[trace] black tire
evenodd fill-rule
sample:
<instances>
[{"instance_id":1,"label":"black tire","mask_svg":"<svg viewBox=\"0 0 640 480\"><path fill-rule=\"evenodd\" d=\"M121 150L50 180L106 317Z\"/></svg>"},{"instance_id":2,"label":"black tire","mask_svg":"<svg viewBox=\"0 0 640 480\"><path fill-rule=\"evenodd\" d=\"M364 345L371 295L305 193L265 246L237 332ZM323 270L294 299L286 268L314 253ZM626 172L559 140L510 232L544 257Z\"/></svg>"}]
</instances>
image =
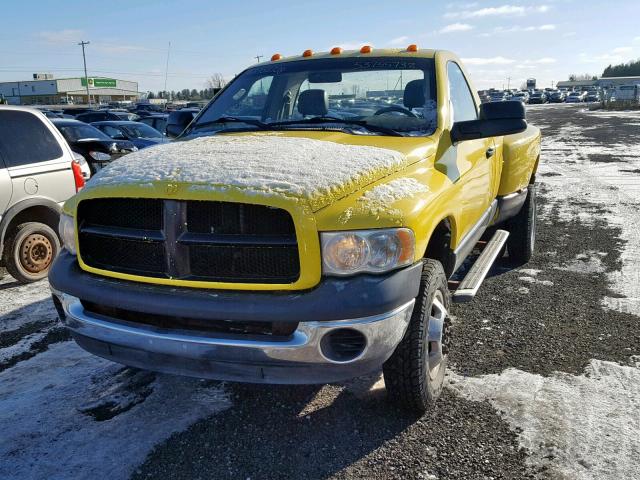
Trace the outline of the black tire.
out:
<instances>
[{"instance_id":1,"label":"black tire","mask_svg":"<svg viewBox=\"0 0 640 480\"><path fill-rule=\"evenodd\" d=\"M384 378L388 395L391 400L416 413L423 413L434 404L441 393L443 385L450 339L450 321L448 315L450 299L446 275L440 262L427 258L424 262L419 291L410 322L403 338L392 355L383 365ZM429 353L436 347L434 342L429 341L428 330L435 312L442 319L441 338L442 359L438 368L429 369ZM444 309L443 313L437 312L436 298Z\"/></svg>"},{"instance_id":2,"label":"black tire","mask_svg":"<svg viewBox=\"0 0 640 480\"><path fill-rule=\"evenodd\" d=\"M37 222L28 222L18 226L8 238L4 254L4 260L8 273L20 283L31 283L45 278L54 259L60 250L60 243L58 237L52 228L45 224Z\"/></svg>"},{"instance_id":3,"label":"black tire","mask_svg":"<svg viewBox=\"0 0 640 480\"><path fill-rule=\"evenodd\" d=\"M536 210L536 190L534 184L529 184L527 197L519 213L513 218L508 221L507 228L510 234L507 240L507 250L510 264L518 265L522 265L528 262L532 256L535 248L537 215Z\"/></svg>"}]
</instances>

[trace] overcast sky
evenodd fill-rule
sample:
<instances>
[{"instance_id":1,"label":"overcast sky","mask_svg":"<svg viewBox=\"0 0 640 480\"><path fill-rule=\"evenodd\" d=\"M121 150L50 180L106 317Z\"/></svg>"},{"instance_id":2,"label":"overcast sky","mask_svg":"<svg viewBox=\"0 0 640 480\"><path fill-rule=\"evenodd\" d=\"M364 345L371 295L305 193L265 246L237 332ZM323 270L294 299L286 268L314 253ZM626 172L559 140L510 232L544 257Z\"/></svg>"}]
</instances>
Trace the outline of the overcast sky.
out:
<instances>
[{"instance_id":1,"label":"overcast sky","mask_svg":"<svg viewBox=\"0 0 640 480\"><path fill-rule=\"evenodd\" d=\"M347 48L358 48L365 44L381 47L403 47L413 42L424 48L440 48L452 50L464 59L477 88L506 87L508 76L512 87L518 87L529 77L536 77L540 86L567 79L570 73L590 73L600 75L608 64L640 58L640 0L585 0L438 2L430 0L376 1L253 1L213 2L209 0L194 0L175 2L153 0L63 1L32 0L28 2L9 1L3 6L0 33L0 81L29 79L34 72L53 73L57 78L82 75L80 40L87 40L88 75L137 80L141 91L164 89L168 42L171 42L167 89L203 88L206 78L217 71L230 78L255 61L256 54L268 57L277 52L287 55L299 54L308 47L318 52L338 45Z\"/></svg>"}]
</instances>

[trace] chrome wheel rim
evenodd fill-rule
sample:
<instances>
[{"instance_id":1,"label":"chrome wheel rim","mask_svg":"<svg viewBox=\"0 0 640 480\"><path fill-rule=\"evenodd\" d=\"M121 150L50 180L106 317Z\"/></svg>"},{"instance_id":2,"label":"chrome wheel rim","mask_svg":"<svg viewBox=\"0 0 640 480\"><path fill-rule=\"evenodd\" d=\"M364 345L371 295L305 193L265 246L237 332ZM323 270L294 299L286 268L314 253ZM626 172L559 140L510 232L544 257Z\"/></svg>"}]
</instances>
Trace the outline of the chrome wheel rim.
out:
<instances>
[{"instance_id":1,"label":"chrome wheel rim","mask_svg":"<svg viewBox=\"0 0 640 480\"><path fill-rule=\"evenodd\" d=\"M429 314L428 335L428 348L427 367L429 379L433 381L437 378L443 365L446 355L446 351L443 351L443 340L445 328L445 324L447 317L447 310L444 303L444 297L441 291L437 290L435 294Z\"/></svg>"}]
</instances>

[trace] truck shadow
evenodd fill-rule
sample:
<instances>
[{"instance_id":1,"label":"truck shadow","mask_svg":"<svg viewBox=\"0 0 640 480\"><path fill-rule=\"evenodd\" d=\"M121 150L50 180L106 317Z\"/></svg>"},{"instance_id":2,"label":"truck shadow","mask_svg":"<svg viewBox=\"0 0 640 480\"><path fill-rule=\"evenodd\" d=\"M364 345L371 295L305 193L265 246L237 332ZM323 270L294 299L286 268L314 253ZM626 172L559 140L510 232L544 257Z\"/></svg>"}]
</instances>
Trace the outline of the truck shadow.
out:
<instances>
[{"instance_id":1,"label":"truck shadow","mask_svg":"<svg viewBox=\"0 0 640 480\"><path fill-rule=\"evenodd\" d=\"M489 405L464 400L445 389L437 405L421 417L410 414L389 402L379 376L375 375L340 384L319 386L277 386L271 385L225 384L234 405L229 409L199 422L155 448L132 478L139 479L170 471L179 479L195 478L205 471L209 478L223 479L240 478L310 478L315 479L338 478L413 478L407 470L406 477L400 471L410 464L412 472L447 474L442 454L457 456L456 450L468 451L480 449L477 436L485 437L481 441L493 444L495 451L504 454L516 442L508 435L508 426L501 429L490 426L499 420ZM459 438L459 431L468 427L469 418L476 419L478 431L470 438Z\"/></svg>"},{"instance_id":2,"label":"truck shadow","mask_svg":"<svg viewBox=\"0 0 640 480\"><path fill-rule=\"evenodd\" d=\"M181 451L180 465L187 468L180 473L179 478L188 478L200 471L206 471L214 478L327 478L365 457L415 423L416 419L387 402L385 388L369 390L378 380L378 375L359 379L344 385L285 386L238 384L227 384L234 405L231 409L200 422L178 436L187 435L189 448ZM171 453L163 451L175 443L170 441L156 449L146 462L173 464Z\"/></svg>"}]
</instances>

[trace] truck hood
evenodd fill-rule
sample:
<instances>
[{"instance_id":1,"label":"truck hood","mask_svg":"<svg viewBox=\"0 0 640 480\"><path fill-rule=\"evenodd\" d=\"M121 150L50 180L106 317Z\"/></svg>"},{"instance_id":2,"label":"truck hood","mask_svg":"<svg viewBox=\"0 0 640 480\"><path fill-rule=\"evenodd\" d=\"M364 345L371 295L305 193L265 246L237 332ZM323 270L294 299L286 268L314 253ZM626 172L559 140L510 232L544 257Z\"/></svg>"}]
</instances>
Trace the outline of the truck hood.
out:
<instances>
[{"instance_id":1,"label":"truck hood","mask_svg":"<svg viewBox=\"0 0 640 480\"><path fill-rule=\"evenodd\" d=\"M409 139L404 149L391 149L368 145L339 144L346 136L316 135L312 138L278 133L206 136L152 147L124 156L92 177L85 188L87 194L94 189L125 186L145 188L160 187L164 191L169 184L182 191L215 191L241 190L246 195L291 197L306 203L315 211L368 185L419 159L414 152L415 140ZM423 157L425 141L423 136L419 157ZM361 143L367 140L359 137L354 140ZM370 137L380 142L381 137Z\"/></svg>"}]
</instances>

